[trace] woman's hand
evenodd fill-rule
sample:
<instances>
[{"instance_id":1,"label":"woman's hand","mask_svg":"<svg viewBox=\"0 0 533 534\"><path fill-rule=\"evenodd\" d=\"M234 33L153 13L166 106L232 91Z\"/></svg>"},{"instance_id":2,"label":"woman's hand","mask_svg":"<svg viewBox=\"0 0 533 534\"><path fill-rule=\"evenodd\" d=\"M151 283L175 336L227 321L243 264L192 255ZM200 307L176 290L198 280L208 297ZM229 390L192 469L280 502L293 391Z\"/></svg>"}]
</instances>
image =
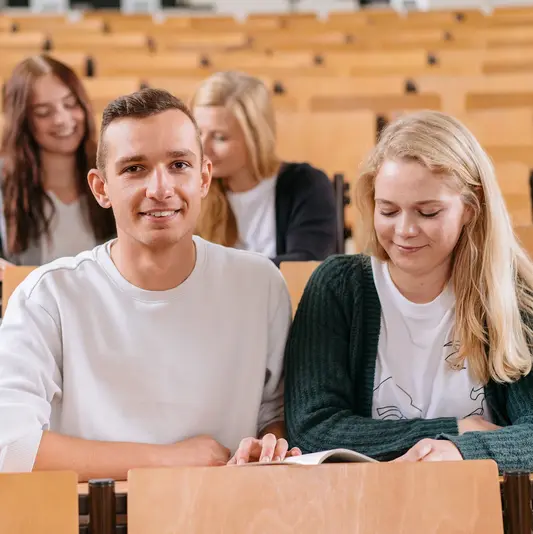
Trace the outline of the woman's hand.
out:
<instances>
[{"instance_id":1,"label":"woman's hand","mask_svg":"<svg viewBox=\"0 0 533 534\"><path fill-rule=\"evenodd\" d=\"M280 462L287 457L300 455L303 453L297 448L293 448L289 450L288 443L284 438L278 439L274 434L270 433L259 439L250 437L242 440L237 451L227 464L230 465L240 465L255 462Z\"/></svg>"},{"instance_id":2,"label":"woman's hand","mask_svg":"<svg viewBox=\"0 0 533 534\"><path fill-rule=\"evenodd\" d=\"M463 458L459 450L452 442L445 440L423 439L406 452L404 455L394 460L393 462L425 462L448 461L461 461Z\"/></svg>"},{"instance_id":3,"label":"woman's hand","mask_svg":"<svg viewBox=\"0 0 533 534\"><path fill-rule=\"evenodd\" d=\"M501 427L487 421L480 416L470 416L458 421L459 434L461 435L468 432L483 431L490 431L499 430Z\"/></svg>"}]
</instances>

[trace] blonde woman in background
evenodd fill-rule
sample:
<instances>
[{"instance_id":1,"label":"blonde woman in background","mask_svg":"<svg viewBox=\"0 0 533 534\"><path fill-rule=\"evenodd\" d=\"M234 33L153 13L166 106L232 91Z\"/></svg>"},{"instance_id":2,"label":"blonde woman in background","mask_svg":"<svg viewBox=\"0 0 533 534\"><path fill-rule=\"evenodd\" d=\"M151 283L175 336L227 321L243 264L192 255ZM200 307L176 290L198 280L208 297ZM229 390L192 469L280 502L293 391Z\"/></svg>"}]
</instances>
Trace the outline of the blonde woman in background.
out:
<instances>
[{"instance_id":1,"label":"blonde woman in background","mask_svg":"<svg viewBox=\"0 0 533 534\"><path fill-rule=\"evenodd\" d=\"M280 161L276 154L276 139L275 116L269 91L259 79L236 72L221 72L210 77L199 87L191 102L191 108L202 133L204 151L213 164L213 181L207 198L204 202L196 233L202 237L215 243L257 252L269 256L278 266L281 261L323 260L335 251L335 208L333 185L324 173L306 163L289 163Z\"/></svg>"},{"instance_id":2,"label":"blonde woman in background","mask_svg":"<svg viewBox=\"0 0 533 534\"><path fill-rule=\"evenodd\" d=\"M381 460L432 461L488 458L497 461L500 470L533 469L533 383L531 346L533 303L533 265L515 238L491 162L471 133L455 119L437 112L422 112L403 117L388 127L369 158L356 186L355 196L362 218L361 233L366 254L338 257L325 261L312 276L297 312L286 350L286 420L289 442L307 452L344 446Z\"/></svg>"}]
</instances>

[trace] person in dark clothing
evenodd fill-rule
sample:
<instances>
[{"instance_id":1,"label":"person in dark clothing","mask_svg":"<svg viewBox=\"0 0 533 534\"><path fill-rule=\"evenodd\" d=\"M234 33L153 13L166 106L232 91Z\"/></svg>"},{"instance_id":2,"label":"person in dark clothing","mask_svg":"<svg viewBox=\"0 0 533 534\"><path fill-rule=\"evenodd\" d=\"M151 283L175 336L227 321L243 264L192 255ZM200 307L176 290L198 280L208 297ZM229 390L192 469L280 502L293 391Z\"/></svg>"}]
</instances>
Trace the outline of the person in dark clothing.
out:
<instances>
[{"instance_id":1,"label":"person in dark clothing","mask_svg":"<svg viewBox=\"0 0 533 534\"><path fill-rule=\"evenodd\" d=\"M278 265L284 261L301 261L322 260L335 252L336 218L333 185L323 172L306 163L282 162L276 155L275 116L269 91L259 79L237 72L221 72L210 77L201 84L193 98L191 108L200 128L205 152L213 164L213 182L208 196L204 202L196 232L203 238L222 245L258 252L269 257Z\"/></svg>"}]
</instances>

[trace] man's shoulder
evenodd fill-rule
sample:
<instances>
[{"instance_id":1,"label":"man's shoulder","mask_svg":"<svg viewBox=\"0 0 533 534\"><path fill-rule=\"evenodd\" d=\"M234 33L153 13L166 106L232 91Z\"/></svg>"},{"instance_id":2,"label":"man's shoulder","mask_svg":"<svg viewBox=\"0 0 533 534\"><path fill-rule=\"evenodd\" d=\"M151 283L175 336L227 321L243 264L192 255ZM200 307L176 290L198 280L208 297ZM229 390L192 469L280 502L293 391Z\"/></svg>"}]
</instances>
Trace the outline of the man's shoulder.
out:
<instances>
[{"instance_id":1,"label":"man's shoulder","mask_svg":"<svg viewBox=\"0 0 533 534\"><path fill-rule=\"evenodd\" d=\"M82 252L75 256L67 257L63 257L36 268L26 277L19 287L26 295L29 299L36 292L66 283L70 280L74 281L78 284L80 279L89 280L87 273L97 265L96 254L97 248Z\"/></svg>"},{"instance_id":2,"label":"man's shoulder","mask_svg":"<svg viewBox=\"0 0 533 534\"><path fill-rule=\"evenodd\" d=\"M260 276L277 278L281 277L279 270L270 259L265 256L258 253L231 248L208 242L202 240L207 252L207 260L209 269L214 270L219 270L226 274L234 273L236 277L248 274L255 276Z\"/></svg>"}]
</instances>

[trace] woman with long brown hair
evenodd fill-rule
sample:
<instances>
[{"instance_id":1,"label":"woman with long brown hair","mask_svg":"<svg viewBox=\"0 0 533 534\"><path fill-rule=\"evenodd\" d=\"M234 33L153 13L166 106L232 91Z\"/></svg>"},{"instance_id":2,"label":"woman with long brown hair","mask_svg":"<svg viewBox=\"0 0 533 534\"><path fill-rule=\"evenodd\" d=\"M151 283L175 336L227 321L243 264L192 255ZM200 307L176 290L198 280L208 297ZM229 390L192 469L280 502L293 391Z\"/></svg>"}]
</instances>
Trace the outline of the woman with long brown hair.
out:
<instances>
[{"instance_id":1,"label":"woman with long brown hair","mask_svg":"<svg viewBox=\"0 0 533 534\"><path fill-rule=\"evenodd\" d=\"M278 265L283 261L322 260L335 252L336 230L336 217L333 186L325 174L307 163L283 162L277 157L275 116L271 96L266 86L258 79L239 72L220 72L206 79L197 90L192 101L191 108L200 129L205 153L213 164L213 179L209 193L203 204L197 231L200 236L211 242L256 252L269 257Z\"/></svg>"},{"instance_id":2,"label":"woman with long brown hair","mask_svg":"<svg viewBox=\"0 0 533 534\"><path fill-rule=\"evenodd\" d=\"M98 205L90 191L87 180L88 170L95 166L96 152L96 130L90 103L81 81L69 67L47 56L41 55L28 58L17 65L3 89L5 119L0 154L1 202L0 206L1 272L7 263L30 265L41 265L62 256L70 256L91 248L113 236L116 230L111 210L104 210Z\"/></svg>"}]
</instances>

